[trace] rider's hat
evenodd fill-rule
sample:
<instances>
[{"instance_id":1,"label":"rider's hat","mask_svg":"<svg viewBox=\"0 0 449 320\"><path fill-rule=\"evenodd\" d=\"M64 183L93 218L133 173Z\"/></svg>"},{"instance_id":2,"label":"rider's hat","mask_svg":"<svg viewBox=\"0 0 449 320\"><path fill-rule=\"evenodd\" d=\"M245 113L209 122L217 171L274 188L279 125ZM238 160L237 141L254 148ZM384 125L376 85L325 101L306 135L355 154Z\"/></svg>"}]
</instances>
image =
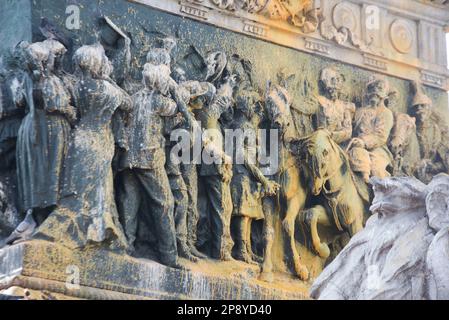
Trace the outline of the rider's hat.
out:
<instances>
[{"instance_id":1,"label":"rider's hat","mask_svg":"<svg viewBox=\"0 0 449 320\"><path fill-rule=\"evenodd\" d=\"M368 82L367 87L367 92L368 94L375 93L379 95L381 97L385 99L387 98L390 92L388 79L379 77L374 77Z\"/></svg>"}]
</instances>

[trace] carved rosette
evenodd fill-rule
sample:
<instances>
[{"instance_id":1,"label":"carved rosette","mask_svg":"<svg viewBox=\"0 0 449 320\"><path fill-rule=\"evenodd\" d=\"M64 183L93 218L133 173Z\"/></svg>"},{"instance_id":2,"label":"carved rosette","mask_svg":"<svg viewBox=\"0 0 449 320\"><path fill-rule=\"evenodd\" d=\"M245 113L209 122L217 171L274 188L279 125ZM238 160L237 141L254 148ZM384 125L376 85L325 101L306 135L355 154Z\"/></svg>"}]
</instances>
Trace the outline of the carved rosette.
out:
<instances>
[{"instance_id":1,"label":"carved rosette","mask_svg":"<svg viewBox=\"0 0 449 320\"><path fill-rule=\"evenodd\" d=\"M359 24L359 20L356 14L357 6L350 3L345 2L341 2L334 7L333 14L332 18L333 18L334 25L337 29L344 28L348 29L352 32L356 32Z\"/></svg>"},{"instance_id":2,"label":"carved rosette","mask_svg":"<svg viewBox=\"0 0 449 320\"><path fill-rule=\"evenodd\" d=\"M392 24L390 28L390 38L393 46L399 53L406 54L410 52L413 46L414 42L414 36L413 31L407 21L402 19L396 19Z\"/></svg>"},{"instance_id":3,"label":"carved rosette","mask_svg":"<svg viewBox=\"0 0 449 320\"><path fill-rule=\"evenodd\" d=\"M373 47L372 40L368 43L357 34L360 34L361 20L360 22L361 9L358 5L347 2L340 2L334 6L331 17L323 20L320 24L320 34L324 39L333 41L340 45L346 44L357 48L363 52L379 56L384 56L383 52Z\"/></svg>"}]
</instances>

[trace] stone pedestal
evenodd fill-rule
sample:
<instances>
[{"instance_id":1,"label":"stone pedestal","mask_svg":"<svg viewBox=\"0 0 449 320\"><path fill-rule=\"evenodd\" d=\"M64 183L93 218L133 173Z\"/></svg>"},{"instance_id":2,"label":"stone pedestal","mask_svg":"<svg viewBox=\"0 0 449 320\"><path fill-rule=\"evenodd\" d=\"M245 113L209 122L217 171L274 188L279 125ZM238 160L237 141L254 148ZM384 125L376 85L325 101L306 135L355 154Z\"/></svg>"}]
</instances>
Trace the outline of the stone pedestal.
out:
<instances>
[{"instance_id":1,"label":"stone pedestal","mask_svg":"<svg viewBox=\"0 0 449 320\"><path fill-rule=\"evenodd\" d=\"M45 241L34 240L0 250L0 290L6 293L7 289L15 287L45 292L46 296L59 298L64 297L87 299L219 299L235 300L296 299L307 299L309 285L286 275L276 275L273 283L269 284L258 280L259 268L238 262L218 262L207 260L194 264L183 260L186 270L177 270L165 267L157 262L120 255L104 251L93 250L73 251ZM14 290L15 294L21 291Z\"/></svg>"}]
</instances>

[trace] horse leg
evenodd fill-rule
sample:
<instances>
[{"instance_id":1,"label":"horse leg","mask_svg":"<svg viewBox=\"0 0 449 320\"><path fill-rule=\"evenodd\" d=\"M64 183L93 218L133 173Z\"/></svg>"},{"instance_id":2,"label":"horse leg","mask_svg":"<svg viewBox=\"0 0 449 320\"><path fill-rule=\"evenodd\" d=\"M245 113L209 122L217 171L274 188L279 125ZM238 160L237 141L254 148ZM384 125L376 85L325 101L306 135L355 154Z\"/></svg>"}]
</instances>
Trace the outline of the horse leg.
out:
<instances>
[{"instance_id":1,"label":"horse leg","mask_svg":"<svg viewBox=\"0 0 449 320\"><path fill-rule=\"evenodd\" d=\"M302 264L301 259L296 247L295 234L295 222L300 212L301 208L301 202L299 197L296 196L291 199L287 201L287 211L285 219L282 223L283 227L289 238L289 246L292 254L294 265L295 271L299 278L306 281L309 277L309 273L306 266Z\"/></svg>"},{"instance_id":2,"label":"horse leg","mask_svg":"<svg viewBox=\"0 0 449 320\"><path fill-rule=\"evenodd\" d=\"M363 201L357 193L357 191L354 187L353 195L354 193L358 199L356 201L352 201L353 205L351 209L353 213L354 218L352 222L348 227L348 232L350 237L354 236L357 233L363 229L364 225L364 213L366 210L365 205Z\"/></svg>"},{"instance_id":3,"label":"horse leg","mask_svg":"<svg viewBox=\"0 0 449 320\"><path fill-rule=\"evenodd\" d=\"M309 209L304 212L304 221L310 231L310 235L312 240L312 244L313 248L320 257L326 259L330 256L330 250L327 244L322 242L319 236L318 229L318 225L331 226L331 223L326 212L325 208L322 206L316 206Z\"/></svg>"}]
</instances>

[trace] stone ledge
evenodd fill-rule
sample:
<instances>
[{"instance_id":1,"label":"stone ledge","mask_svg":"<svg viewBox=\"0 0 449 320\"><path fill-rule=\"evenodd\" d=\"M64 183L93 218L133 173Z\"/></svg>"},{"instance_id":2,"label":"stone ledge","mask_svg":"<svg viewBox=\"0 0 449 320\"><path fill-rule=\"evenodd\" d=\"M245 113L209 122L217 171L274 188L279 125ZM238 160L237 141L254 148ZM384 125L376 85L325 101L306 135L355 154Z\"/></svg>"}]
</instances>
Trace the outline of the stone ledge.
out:
<instances>
[{"instance_id":1,"label":"stone ledge","mask_svg":"<svg viewBox=\"0 0 449 320\"><path fill-rule=\"evenodd\" d=\"M93 250L73 251L61 246L44 241L34 240L0 250L0 291L15 286L35 290L43 290L81 299L200 299L225 300L308 299L309 283L304 283L286 275L276 274L274 283L268 284L257 279L259 272L257 267L238 262L220 262L205 260L195 264L185 261L186 270L181 271L165 267L157 262L120 255L105 251ZM80 287L75 289L65 284L70 274L66 272L71 265L79 268Z\"/></svg>"},{"instance_id":2,"label":"stone ledge","mask_svg":"<svg viewBox=\"0 0 449 320\"><path fill-rule=\"evenodd\" d=\"M305 34L299 29L284 21L273 20L258 14L248 13L243 10L232 11L221 9L207 1L151 0L127 0L128 2L149 7L165 12L211 25L297 50L325 57L368 70L373 71L407 80L414 80L422 78L421 71L433 74L440 81L424 81L425 85L444 90L449 90L449 72L446 66L446 59L440 57L436 61L426 60L419 52L403 54L393 49L391 43L380 48L371 48L375 51L365 48L368 40L364 40L361 34L357 35L362 46L351 44L349 40L339 44L334 40L324 39L319 30ZM404 7L403 0L353 0L354 5L361 7L368 4L376 5L383 10L384 19L388 18L388 22L382 25L379 32L384 36L394 20L404 19L413 24L417 28L424 23L429 23L438 29L438 34L444 39L443 27L448 23L449 11L426 4L409 0ZM429 37L418 34L413 38L416 46L430 46L426 41ZM328 8L326 19L332 21L330 14L333 10L331 6L339 2L328 0L322 3L323 8ZM330 48L326 49L322 46L310 45L313 41L318 41ZM365 57L367 54L374 57L367 62ZM389 42L382 38L385 44ZM361 11L356 13L362 15ZM372 63L374 59L377 63Z\"/></svg>"}]
</instances>

